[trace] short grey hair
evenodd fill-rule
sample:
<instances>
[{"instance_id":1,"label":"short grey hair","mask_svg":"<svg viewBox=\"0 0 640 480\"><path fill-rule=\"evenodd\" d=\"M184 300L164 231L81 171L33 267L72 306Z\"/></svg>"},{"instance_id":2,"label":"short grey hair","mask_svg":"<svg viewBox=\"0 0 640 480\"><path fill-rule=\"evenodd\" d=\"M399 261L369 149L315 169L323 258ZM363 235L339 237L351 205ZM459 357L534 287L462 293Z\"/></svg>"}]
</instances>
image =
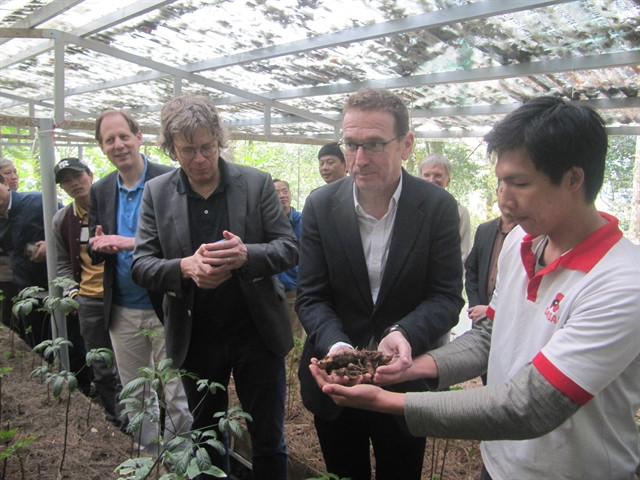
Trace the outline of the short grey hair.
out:
<instances>
[{"instance_id":1,"label":"short grey hair","mask_svg":"<svg viewBox=\"0 0 640 480\"><path fill-rule=\"evenodd\" d=\"M452 168L450 163L448 159L441 155L436 153L433 153L428 155L420 162L418 171L421 176L423 169L425 166L429 167L442 166L444 169L447 176L451 179L451 172Z\"/></svg>"},{"instance_id":2,"label":"short grey hair","mask_svg":"<svg viewBox=\"0 0 640 480\"><path fill-rule=\"evenodd\" d=\"M8 165L10 165L15 166L14 162L8 159L4 158L0 158L0 168L2 168Z\"/></svg>"}]
</instances>

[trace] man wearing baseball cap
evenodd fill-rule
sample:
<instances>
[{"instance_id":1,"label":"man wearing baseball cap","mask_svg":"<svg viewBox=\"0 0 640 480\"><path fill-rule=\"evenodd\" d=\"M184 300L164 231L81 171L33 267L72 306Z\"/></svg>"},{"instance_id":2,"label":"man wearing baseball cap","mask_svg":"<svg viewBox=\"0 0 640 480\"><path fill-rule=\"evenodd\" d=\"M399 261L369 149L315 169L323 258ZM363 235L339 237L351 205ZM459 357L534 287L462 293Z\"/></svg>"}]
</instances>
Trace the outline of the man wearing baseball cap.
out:
<instances>
[{"instance_id":1,"label":"man wearing baseball cap","mask_svg":"<svg viewBox=\"0 0 640 480\"><path fill-rule=\"evenodd\" d=\"M57 256L57 276L71 278L78 284L77 288L67 293L78 302L77 315L81 334L87 349L107 348L113 350L109 334L104 320L103 299L103 284L104 262L93 265L87 251L90 189L93 181L93 173L87 165L77 158L65 158L56 165L54 170L56 183L74 200L56 213L52 225ZM105 362L93 362L94 383L108 419L120 427L124 427L120 407L117 400L121 385L114 359L112 366L108 366Z\"/></svg>"}]
</instances>

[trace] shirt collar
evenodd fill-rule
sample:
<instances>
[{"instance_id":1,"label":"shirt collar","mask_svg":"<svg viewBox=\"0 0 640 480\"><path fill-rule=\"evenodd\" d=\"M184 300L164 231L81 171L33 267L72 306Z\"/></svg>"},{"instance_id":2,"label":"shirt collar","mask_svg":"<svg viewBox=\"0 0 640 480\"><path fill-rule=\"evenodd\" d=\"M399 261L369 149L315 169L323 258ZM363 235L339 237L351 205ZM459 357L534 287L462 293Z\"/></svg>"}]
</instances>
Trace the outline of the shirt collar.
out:
<instances>
[{"instance_id":1,"label":"shirt collar","mask_svg":"<svg viewBox=\"0 0 640 480\"><path fill-rule=\"evenodd\" d=\"M144 162L144 168L141 176L138 182L135 186L130 189L128 189L123 185L119 173L116 177L118 189L124 191L133 191L139 189L143 189L146 177L148 165L148 159L144 154L140 154Z\"/></svg>"},{"instance_id":2,"label":"shirt collar","mask_svg":"<svg viewBox=\"0 0 640 480\"><path fill-rule=\"evenodd\" d=\"M622 237L622 233L618 226L618 219L604 212L599 212L600 216L608 222L599 228L573 248L559 257L550 264L536 272L536 266L537 258L535 253L539 244L546 240L546 236L535 236L527 234L523 237L521 245L521 260L530 280L527 288L529 300L535 300L538 288L543 276L560 268L578 270L588 273Z\"/></svg>"},{"instance_id":3,"label":"shirt collar","mask_svg":"<svg viewBox=\"0 0 640 480\"><path fill-rule=\"evenodd\" d=\"M75 215L79 218L82 218L89 212L83 208L83 207L79 205L77 201L73 201L73 206Z\"/></svg>"},{"instance_id":4,"label":"shirt collar","mask_svg":"<svg viewBox=\"0 0 640 480\"><path fill-rule=\"evenodd\" d=\"M403 182L403 178L402 173L397 187L389 201L389 205L387 211L387 215L391 210L396 208L401 194ZM352 190L353 194L355 210L357 215L370 217L363 209L360 204L358 200L357 193L357 186L354 180Z\"/></svg>"}]
</instances>

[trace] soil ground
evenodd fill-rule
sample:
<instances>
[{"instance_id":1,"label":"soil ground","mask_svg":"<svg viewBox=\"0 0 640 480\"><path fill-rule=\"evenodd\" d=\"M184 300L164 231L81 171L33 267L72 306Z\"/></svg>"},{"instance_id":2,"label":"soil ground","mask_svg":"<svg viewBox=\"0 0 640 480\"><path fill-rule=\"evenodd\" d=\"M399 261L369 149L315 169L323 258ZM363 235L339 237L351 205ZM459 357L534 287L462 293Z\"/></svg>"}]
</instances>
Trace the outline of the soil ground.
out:
<instances>
[{"instance_id":1,"label":"soil ground","mask_svg":"<svg viewBox=\"0 0 640 480\"><path fill-rule=\"evenodd\" d=\"M0 461L0 480L106 480L119 478L113 471L121 462L136 456L131 439L105 420L99 404L76 391L71 397L66 445L66 452L63 451L65 428L66 403L55 400L49 390L36 379L29 379L31 371L42 363L40 358L33 355L25 344L6 327L0 326L0 430L18 429L13 438L7 442L0 439L0 456L19 439L34 435L36 440L9 457L6 462ZM290 480L301 480L322 476L324 466L314 429L312 417L301 404L296 375L297 363L295 349L288 360L290 384L285 427L291 461ZM474 480L479 477L481 461L477 442L428 439L422 479ZM248 478L246 469L238 462L233 476L238 479ZM242 439L235 444L239 456L247 456L248 447ZM476 385L472 382L463 387L471 387Z\"/></svg>"}]
</instances>

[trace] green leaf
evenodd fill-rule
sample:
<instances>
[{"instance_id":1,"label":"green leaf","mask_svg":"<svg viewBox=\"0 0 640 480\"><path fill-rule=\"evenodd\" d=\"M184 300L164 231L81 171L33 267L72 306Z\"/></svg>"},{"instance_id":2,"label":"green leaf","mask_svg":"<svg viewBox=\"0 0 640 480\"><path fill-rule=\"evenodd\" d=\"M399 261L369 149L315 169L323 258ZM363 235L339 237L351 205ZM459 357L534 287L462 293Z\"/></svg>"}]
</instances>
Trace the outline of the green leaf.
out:
<instances>
[{"instance_id":1,"label":"green leaf","mask_svg":"<svg viewBox=\"0 0 640 480\"><path fill-rule=\"evenodd\" d=\"M60 398L60 397L62 393L65 381L64 377L61 376L56 374L52 392L55 398Z\"/></svg>"}]
</instances>

